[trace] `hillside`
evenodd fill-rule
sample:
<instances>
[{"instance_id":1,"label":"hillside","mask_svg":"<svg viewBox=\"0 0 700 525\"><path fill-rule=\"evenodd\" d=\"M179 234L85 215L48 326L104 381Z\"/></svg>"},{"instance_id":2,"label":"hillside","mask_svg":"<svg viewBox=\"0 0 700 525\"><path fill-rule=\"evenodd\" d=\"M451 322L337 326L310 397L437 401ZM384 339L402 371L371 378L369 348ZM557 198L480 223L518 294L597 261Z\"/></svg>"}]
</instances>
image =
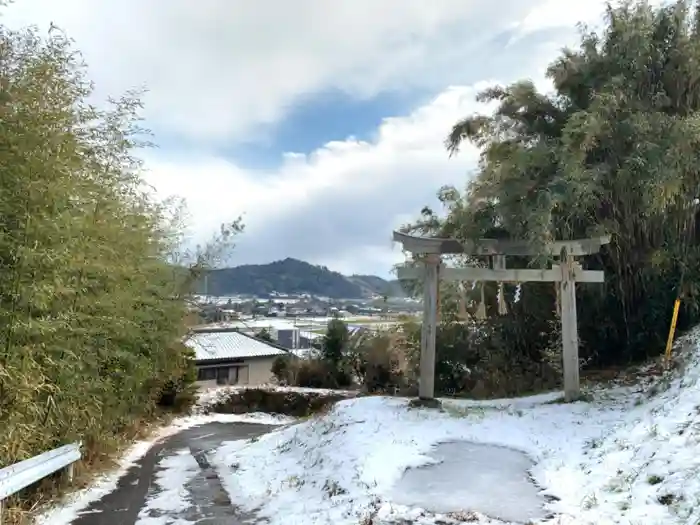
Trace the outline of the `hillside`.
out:
<instances>
[{"instance_id":1,"label":"hillside","mask_svg":"<svg viewBox=\"0 0 700 525\"><path fill-rule=\"evenodd\" d=\"M369 275L353 275L345 278L365 289L367 294L371 294L386 295L390 297L402 297L406 295L398 280L386 280L377 276Z\"/></svg>"},{"instance_id":2,"label":"hillside","mask_svg":"<svg viewBox=\"0 0 700 525\"><path fill-rule=\"evenodd\" d=\"M482 401L459 399L442 399L443 410L411 410L408 399L377 396L361 397L337 403L331 411L274 432L274 437L241 444L228 442L211 455L233 504L268 517L270 525L293 523L332 523L336 525L419 523L426 525L469 523L476 525L505 525L518 523L572 525L696 525L700 523L700 479L697 458L700 453L700 330L695 330L677 344L676 369L662 373L659 363L651 363L637 370L638 383L626 385L592 385L586 391L586 399L573 404L562 404L560 391L530 397ZM344 496L333 500L327 496L329 486Z\"/></svg>"},{"instance_id":3,"label":"hillside","mask_svg":"<svg viewBox=\"0 0 700 525\"><path fill-rule=\"evenodd\" d=\"M283 260L261 265L244 265L232 268L217 269L209 272L206 292L210 295L224 296L238 294L247 294L261 296L274 292L289 294L304 293L335 298L364 298L374 294L394 296L404 295L397 281L388 281L377 276L365 275L354 275L349 277L321 266L316 266L296 259L288 258ZM204 293L204 283L199 290Z\"/></svg>"}]
</instances>

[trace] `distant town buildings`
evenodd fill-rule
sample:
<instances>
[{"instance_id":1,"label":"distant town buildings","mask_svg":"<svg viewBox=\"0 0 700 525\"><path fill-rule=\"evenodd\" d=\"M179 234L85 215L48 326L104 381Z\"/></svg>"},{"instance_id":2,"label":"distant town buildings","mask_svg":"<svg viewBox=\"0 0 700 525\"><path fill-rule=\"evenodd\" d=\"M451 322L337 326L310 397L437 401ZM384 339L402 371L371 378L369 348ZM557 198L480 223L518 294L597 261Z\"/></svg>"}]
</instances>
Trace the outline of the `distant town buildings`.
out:
<instances>
[{"instance_id":1,"label":"distant town buildings","mask_svg":"<svg viewBox=\"0 0 700 525\"><path fill-rule=\"evenodd\" d=\"M319 344L329 321L334 318L340 318L346 321L351 331L359 329L379 330L396 324L400 316L414 315L420 311L420 302L404 298L386 301L382 298L373 300L339 300L305 294L294 295L273 293L266 297L252 297L234 296L228 297L194 296L194 306L199 318L194 330L234 330L253 337L263 336L267 340L293 352L310 350Z\"/></svg>"}]
</instances>

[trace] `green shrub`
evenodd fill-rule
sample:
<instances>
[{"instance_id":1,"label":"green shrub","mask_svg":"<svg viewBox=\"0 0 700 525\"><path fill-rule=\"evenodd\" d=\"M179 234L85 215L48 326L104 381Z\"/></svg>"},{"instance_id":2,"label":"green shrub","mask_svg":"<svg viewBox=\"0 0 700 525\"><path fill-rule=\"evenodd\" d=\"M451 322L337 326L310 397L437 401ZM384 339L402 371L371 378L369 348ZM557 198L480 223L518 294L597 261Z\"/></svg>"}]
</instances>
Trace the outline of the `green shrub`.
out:
<instances>
[{"instance_id":1,"label":"green shrub","mask_svg":"<svg viewBox=\"0 0 700 525\"><path fill-rule=\"evenodd\" d=\"M272 374L274 375L278 383L282 385L286 385L293 382L293 357L289 355L280 355L274 359L271 369Z\"/></svg>"},{"instance_id":2,"label":"green shrub","mask_svg":"<svg viewBox=\"0 0 700 525\"><path fill-rule=\"evenodd\" d=\"M356 375L367 392L375 392L392 393L404 390L407 385L401 366L401 350L395 345L396 339L393 333L374 335L364 338L355 346L348 356Z\"/></svg>"},{"instance_id":3,"label":"green shrub","mask_svg":"<svg viewBox=\"0 0 700 525\"><path fill-rule=\"evenodd\" d=\"M331 320L328 324L326 333L324 336L321 351L321 358L330 366L337 369L341 366L346 345L350 337L347 324L341 320L336 318Z\"/></svg>"},{"instance_id":4,"label":"green shrub","mask_svg":"<svg viewBox=\"0 0 700 525\"><path fill-rule=\"evenodd\" d=\"M182 345L180 352L182 362L180 372L176 377L167 380L161 388L158 397L158 406L169 408L178 413L185 413L189 411L196 402L198 388L196 387L197 371L194 358L194 352Z\"/></svg>"},{"instance_id":5,"label":"green shrub","mask_svg":"<svg viewBox=\"0 0 700 525\"><path fill-rule=\"evenodd\" d=\"M313 388L337 388L337 383L333 373L335 372L323 359L303 359L295 363L295 385L300 387Z\"/></svg>"},{"instance_id":6,"label":"green shrub","mask_svg":"<svg viewBox=\"0 0 700 525\"><path fill-rule=\"evenodd\" d=\"M438 395L456 395L478 398L511 397L558 388L561 379L560 358L556 328L538 334L534 333L520 334L523 338L539 342L532 352L525 352L512 340L514 327L518 326L512 318L505 316L490 319L485 322L470 322L464 323L448 320L438 326L436 345L435 390ZM411 373L407 376L415 381L419 374L420 344L420 325L409 323L403 326L406 334ZM552 348L550 352L540 354L538 348Z\"/></svg>"},{"instance_id":7,"label":"green shrub","mask_svg":"<svg viewBox=\"0 0 700 525\"><path fill-rule=\"evenodd\" d=\"M305 417L316 413L325 411L335 403L353 397L353 394L343 393L278 391L261 388L243 388L241 389L233 389L215 404L208 407L211 412L240 414L254 412L261 412L288 415L298 417Z\"/></svg>"}]
</instances>

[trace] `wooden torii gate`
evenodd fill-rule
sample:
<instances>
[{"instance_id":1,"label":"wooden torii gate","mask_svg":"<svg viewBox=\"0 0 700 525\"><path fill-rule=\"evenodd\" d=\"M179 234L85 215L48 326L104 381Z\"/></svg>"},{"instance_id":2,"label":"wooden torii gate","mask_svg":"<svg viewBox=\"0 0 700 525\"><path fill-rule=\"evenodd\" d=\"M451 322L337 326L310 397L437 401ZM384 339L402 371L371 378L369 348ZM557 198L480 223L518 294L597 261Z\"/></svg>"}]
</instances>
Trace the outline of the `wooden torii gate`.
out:
<instances>
[{"instance_id":1,"label":"wooden torii gate","mask_svg":"<svg viewBox=\"0 0 700 525\"><path fill-rule=\"evenodd\" d=\"M463 243L455 239L419 237L394 231L393 240L401 243L404 250L424 257L424 267L400 268L398 272L399 279L423 279L424 286L421 343L419 400L430 402L434 400L435 351L438 311L438 289L440 280L456 281L537 282L558 282L560 295L559 306L562 329L563 368L565 401L569 402L577 399L580 395L579 362L575 283L604 283L604 272L584 270L574 257L597 253L602 246L610 242L610 236L578 240L557 241L538 249L525 241L492 239L480 239ZM506 269L505 256L533 256L544 254L560 258L558 264L549 269ZM473 267L461 268L449 268L442 266L441 255L456 254L493 257L493 269Z\"/></svg>"}]
</instances>

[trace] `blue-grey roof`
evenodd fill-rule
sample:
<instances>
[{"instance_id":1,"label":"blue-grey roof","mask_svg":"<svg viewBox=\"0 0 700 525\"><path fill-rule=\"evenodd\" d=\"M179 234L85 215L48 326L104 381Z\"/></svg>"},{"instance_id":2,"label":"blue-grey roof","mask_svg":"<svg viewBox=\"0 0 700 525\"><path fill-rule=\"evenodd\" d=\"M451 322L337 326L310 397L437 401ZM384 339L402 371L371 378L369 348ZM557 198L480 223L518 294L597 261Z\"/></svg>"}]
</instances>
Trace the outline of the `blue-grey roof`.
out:
<instances>
[{"instance_id":1,"label":"blue-grey roof","mask_svg":"<svg viewBox=\"0 0 700 525\"><path fill-rule=\"evenodd\" d=\"M207 332L195 333L184 343L195 352L196 361L227 359L236 359L282 355L288 353L279 348L235 331L226 332Z\"/></svg>"}]
</instances>

